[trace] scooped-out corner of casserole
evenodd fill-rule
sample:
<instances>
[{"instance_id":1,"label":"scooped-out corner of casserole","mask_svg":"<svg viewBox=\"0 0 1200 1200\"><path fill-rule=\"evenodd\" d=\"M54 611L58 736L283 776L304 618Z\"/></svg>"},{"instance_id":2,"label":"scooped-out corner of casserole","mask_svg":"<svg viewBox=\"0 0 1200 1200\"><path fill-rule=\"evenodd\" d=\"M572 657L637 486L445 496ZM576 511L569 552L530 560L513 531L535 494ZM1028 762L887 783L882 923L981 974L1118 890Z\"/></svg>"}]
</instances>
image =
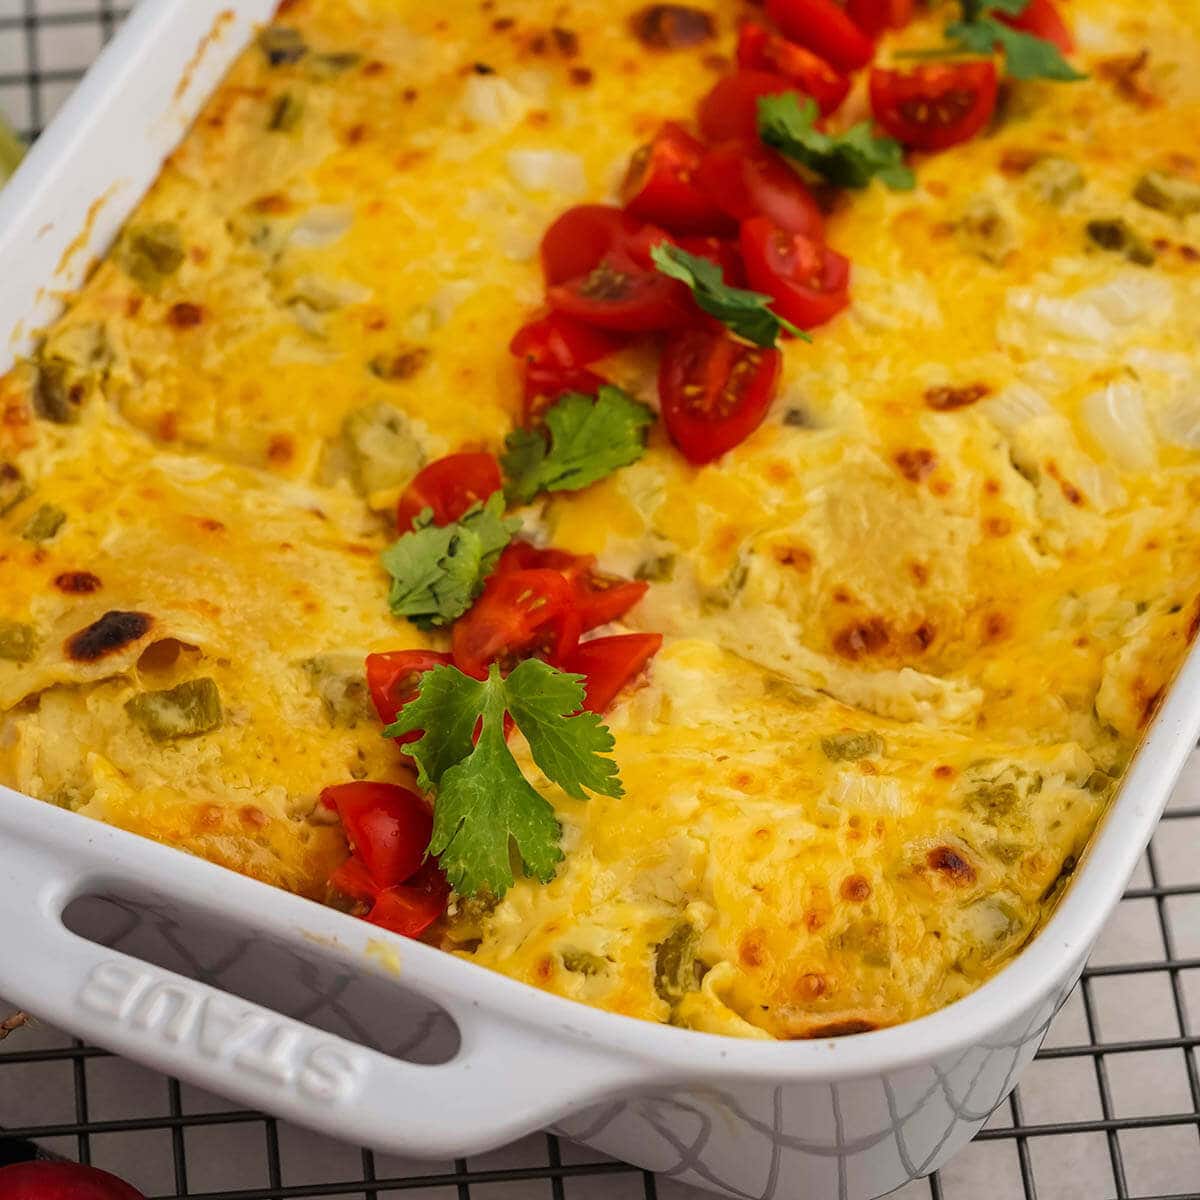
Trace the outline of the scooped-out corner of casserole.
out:
<instances>
[{"instance_id":1,"label":"scooped-out corner of casserole","mask_svg":"<svg viewBox=\"0 0 1200 1200\"><path fill-rule=\"evenodd\" d=\"M1034 935L1061 893L1200 622L1200 9L1190 0L783 0L646 5L639 0L288 0L231 70L113 246L29 357L0 380L0 784L194 853L571 999L656 1022L761 1039L836 1036L892 1025L945 1006L988 979Z\"/></svg>"}]
</instances>

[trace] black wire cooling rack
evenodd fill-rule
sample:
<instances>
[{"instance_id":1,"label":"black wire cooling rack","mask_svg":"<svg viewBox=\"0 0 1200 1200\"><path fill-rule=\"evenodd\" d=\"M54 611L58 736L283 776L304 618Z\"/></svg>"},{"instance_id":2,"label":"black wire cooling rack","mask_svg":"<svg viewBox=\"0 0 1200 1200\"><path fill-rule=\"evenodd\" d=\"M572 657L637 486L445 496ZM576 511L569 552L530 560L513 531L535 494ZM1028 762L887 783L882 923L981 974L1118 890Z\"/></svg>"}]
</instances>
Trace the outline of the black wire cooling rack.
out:
<instances>
[{"instance_id":1,"label":"black wire cooling rack","mask_svg":"<svg viewBox=\"0 0 1200 1200\"><path fill-rule=\"evenodd\" d=\"M940 1173L896 1192L897 1200L1152 1200L1200 1196L1200 761L1175 798L1086 971L1021 1085L967 1149ZM180 1082L154 1077L78 1041L35 1028L0 1042L0 1106L8 1125L0 1130L0 1165L47 1153L112 1168L154 1156L159 1168L157 1196L201 1200L291 1200L399 1196L428 1200L684 1200L699 1193L543 1134L497 1155L430 1168L394 1162L367 1152L327 1146L323 1169L314 1169L314 1139L257 1112L232 1109L214 1097L195 1096ZM35 137L128 10L111 0L0 0L0 109L27 138ZM254 1182L214 1182L212 1158L233 1155L256 1162ZM25 1097L39 1097L33 1119L18 1117ZM143 1111L126 1112L134 1094Z\"/></svg>"}]
</instances>

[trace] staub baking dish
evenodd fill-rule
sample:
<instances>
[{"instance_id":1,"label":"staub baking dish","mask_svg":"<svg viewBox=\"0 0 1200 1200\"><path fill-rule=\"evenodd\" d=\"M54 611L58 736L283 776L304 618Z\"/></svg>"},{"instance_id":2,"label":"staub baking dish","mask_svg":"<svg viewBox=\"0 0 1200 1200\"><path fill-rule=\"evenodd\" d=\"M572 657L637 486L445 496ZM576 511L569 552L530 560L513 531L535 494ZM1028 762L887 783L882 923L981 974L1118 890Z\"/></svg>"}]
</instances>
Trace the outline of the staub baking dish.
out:
<instances>
[{"instance_id":1,"label":"staub baking dish","mask_svg":"<svg viewBox=\"0 0 1200 1200\"><path fill-rule=\"evenodd\" d=\"M785 1043L742 1041L635 1021L567 1002L185 855L0 788L0 995L73 1033L216 1092L344 1139L411 1156L440 1158L475 1153L544 1126L646 1167L727 1195L875 1197L938 1167L972 1136L1013 1087L1075 980L1103 922L1114 906L1200 728L1200 660L1193 652L1155 720L1073 885L1045 929L1013 963L973 995L914 1023L847 1038ZM117 230L230 61L275 6L274 0L145 0L0 197L0 327L7 355L22 352Z\"/></svg>"}]
</instances>

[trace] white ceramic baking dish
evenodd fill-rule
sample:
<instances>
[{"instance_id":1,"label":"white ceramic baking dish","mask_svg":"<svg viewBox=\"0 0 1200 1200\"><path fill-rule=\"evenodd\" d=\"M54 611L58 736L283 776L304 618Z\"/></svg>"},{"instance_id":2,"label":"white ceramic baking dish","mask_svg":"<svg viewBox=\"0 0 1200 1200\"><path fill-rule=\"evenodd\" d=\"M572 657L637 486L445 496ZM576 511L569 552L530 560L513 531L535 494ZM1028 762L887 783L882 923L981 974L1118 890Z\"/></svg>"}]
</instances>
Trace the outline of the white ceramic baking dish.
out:
<instances>
[{"instance_id":1,"label":"white ceramic baking dish","mask_svg":"<svg viewBox=\"0 0 1200 1200\"><path fill-rule=\"evenodd\" d=\"M231 1098L347 1140L418 1158L473 1154L545 1126L629 1161L732 1196L873 1198L939 1166L970 1138L1010 1091L1077 977L1102 924L1115 905L1200 728L1200 658L1193 652L1157 718L1077 878L1055 916L1016 961L969 998L908 1025L836 1040L786 1043L747 1042L652 1025L576 1005L166 848L0 788L0 995L79 1036ZM0 197L0 357L22 350L115 233L206 96L276 0L144 0ZM107 907L64 923L64 912L79 896L110 896ZM458 1029L457 1051L434 1062L448 1017Z\"/></svg>"}]
</instances>

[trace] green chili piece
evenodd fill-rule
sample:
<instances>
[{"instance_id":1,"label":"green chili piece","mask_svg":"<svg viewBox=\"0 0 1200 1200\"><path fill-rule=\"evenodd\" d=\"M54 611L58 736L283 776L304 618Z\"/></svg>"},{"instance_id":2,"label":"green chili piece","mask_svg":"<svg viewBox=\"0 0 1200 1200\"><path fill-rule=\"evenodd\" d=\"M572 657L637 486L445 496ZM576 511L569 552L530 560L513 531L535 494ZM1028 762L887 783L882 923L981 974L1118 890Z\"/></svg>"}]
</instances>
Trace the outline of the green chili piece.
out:
<instances>
[{"instance_id":1,"label":"green chili piece","mask_svg":"<svg viewBox=\"0 0 1200 1200\"><path fill-rule=\"evenodd\" d=\"M32 515L23 528L21 536L24 540L35 543L40 543L48 541L55 537L67 520L67 515L62 509L50 504L42 504Z\"/></svg>"},{"instance_id":2,"label":"green chili piece","mask_svg":"<svg viewBox=\"0 0 1200 1200\"><path fill-rule=\"evenodd\" d=\"M32 660L36 647L37 640L34 627L30 624L10 620L0 619L0 660L4 660L24 663Z\"/></svg>"},{"instance_id":3,"label":"green chili piece","mask_svg":"<svg viewBox=\"0 0 1200 1200\"><path fill-rule=\"evenodd\" d=\"M223 710L218 686L213 679L206 677L188 681L168 690L142 693L127 702L125 708L130 717L155 741L166 741L205 734L220 727L223 720Z\"/></svg>"}]
</instances>

